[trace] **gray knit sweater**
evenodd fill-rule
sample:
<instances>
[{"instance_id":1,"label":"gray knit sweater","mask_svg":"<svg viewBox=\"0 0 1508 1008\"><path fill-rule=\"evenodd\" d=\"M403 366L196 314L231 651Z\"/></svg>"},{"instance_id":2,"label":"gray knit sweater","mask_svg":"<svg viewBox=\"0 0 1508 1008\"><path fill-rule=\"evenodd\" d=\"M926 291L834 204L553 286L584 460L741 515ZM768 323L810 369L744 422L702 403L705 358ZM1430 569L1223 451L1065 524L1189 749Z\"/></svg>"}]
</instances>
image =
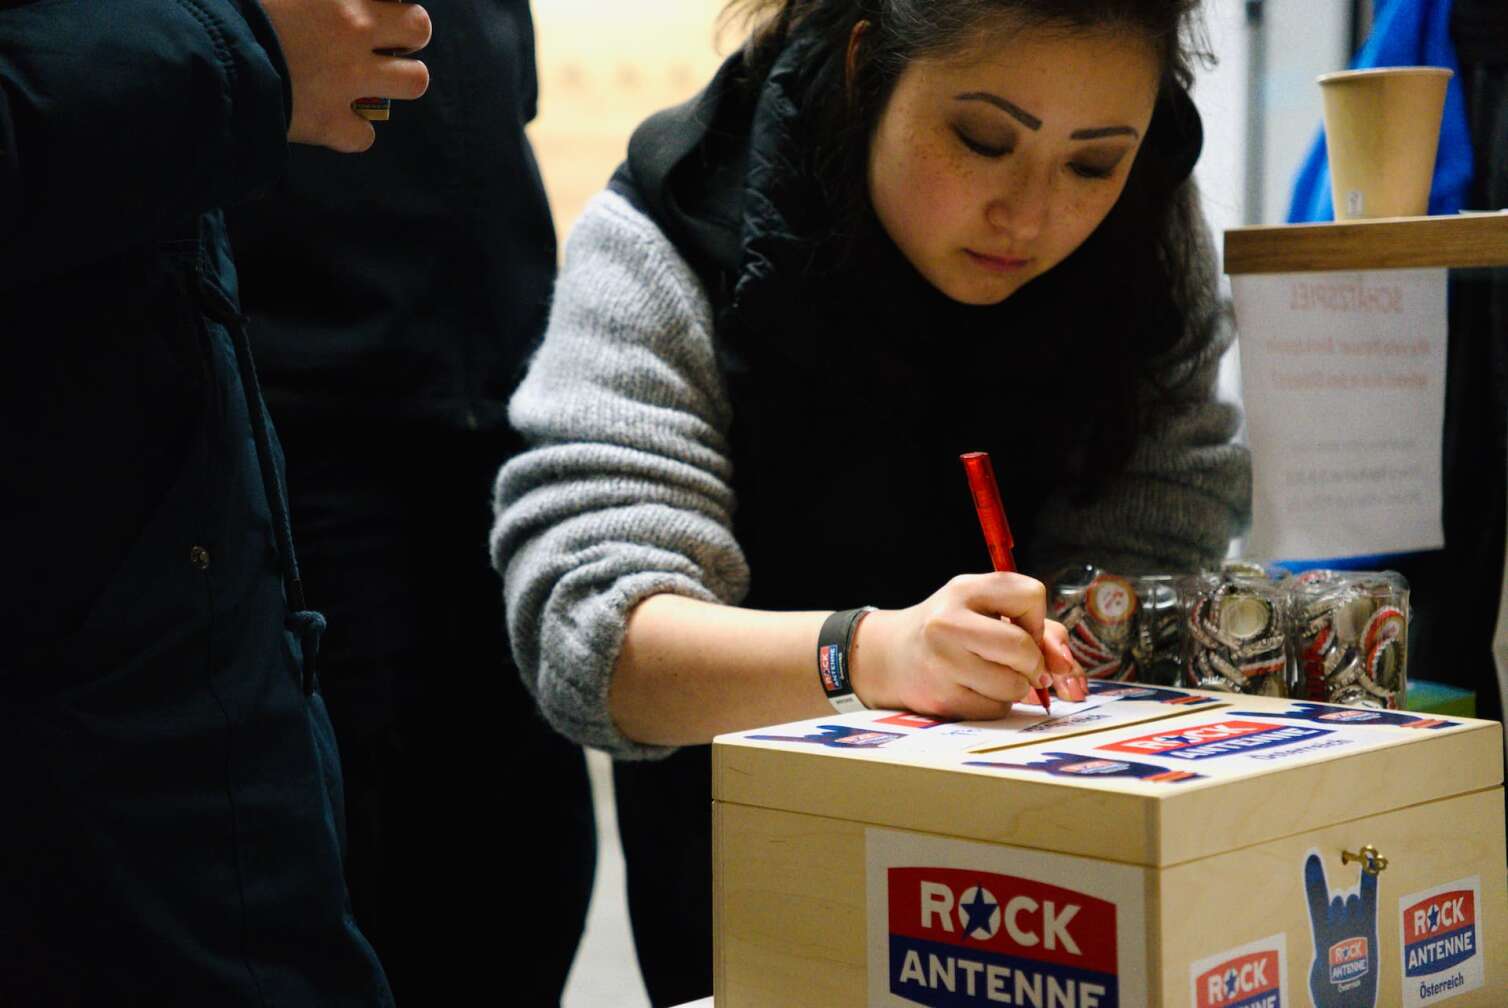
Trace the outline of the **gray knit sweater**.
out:
<instances>
[{"instance_id":1,"label":"gray knit sweater","mask_svg":"<svg viewBox=\"0 0 1508 1008\"><path fill-rule=\"evenodd\" d=\"M504 580L510 636L520 669L548 719L564 735L622 758L656 757L672 750L628 741L613 724L606 699L629 611L647 596L666 592L734 605L747 593L749 569L731 530L734 501L728 439L732 408L713 350L712 308L692 270L653 222L614 192L594 197L570 236L545 339L511 404L509 418L531 447L504 466L496 483L491 551ZM1238 419L1229 405L1208 401L1162 424L1139 445L1119 486L1088 507L1050 502L1039 519L1037 557L1089 557L1119 569L1190 569L1219 557L1249 512L1250 472L1245 450L1229 443ZM1230 334L1210 338L1196 361L1208 388Z\"/></svg>"}]
</instances>

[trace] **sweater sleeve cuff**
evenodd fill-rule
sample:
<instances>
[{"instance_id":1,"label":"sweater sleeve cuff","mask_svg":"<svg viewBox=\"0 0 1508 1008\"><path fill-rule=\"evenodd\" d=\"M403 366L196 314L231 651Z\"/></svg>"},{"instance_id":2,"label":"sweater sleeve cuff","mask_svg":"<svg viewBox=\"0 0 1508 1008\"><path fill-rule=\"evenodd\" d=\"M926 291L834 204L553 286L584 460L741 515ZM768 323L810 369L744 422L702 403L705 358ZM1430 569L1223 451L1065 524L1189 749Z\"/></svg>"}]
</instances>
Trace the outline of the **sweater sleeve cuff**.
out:
<instances>
[{"instance_id":1,"label":"sweater sleeve cuff","mask_svg":"<svg viewBox=\"0 0 1508 1008\"><path fill-rule=\"evenodd\" d=\"M554 621L541 650L553 667L540 677L539 705L556 730L620 760L658 760L673 754L678 747L640 743L626 737L612 720L609 701L611 673L621 649L629 615L640 602L656 594L673 594L710 602L720 602L714 593L690 577L655 570L618 579L609 590L578 603L571 621Z\"/></svg>"}]
</instances>

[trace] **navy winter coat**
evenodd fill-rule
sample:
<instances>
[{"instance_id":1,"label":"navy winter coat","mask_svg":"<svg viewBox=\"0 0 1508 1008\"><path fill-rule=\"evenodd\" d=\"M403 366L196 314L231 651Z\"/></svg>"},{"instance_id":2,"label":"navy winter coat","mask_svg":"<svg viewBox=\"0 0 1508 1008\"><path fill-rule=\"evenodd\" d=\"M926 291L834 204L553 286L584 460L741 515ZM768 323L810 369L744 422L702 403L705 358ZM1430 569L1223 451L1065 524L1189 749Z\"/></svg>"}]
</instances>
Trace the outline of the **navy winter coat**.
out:
<instances>
[{"instance_id":1,"label":"navy winter coat","mask_svg":"<svg viewBox=\"0 0 1508 1008\"><path fill-rule=\"evenodd\" d=\"M303 689L303 626L281 500L279 455L261 412L236 302L236 282L219 208L273 182L285 162L290 90L274 31L255 0L47 0L0 5L0 534L6 547L0 649L0 792L6 799L0 839L0 1002L61 1004L328 1005L388 1003L382 972L349 916L339 867L340 777L320 699Z\"/></svg>"}]
</instances>

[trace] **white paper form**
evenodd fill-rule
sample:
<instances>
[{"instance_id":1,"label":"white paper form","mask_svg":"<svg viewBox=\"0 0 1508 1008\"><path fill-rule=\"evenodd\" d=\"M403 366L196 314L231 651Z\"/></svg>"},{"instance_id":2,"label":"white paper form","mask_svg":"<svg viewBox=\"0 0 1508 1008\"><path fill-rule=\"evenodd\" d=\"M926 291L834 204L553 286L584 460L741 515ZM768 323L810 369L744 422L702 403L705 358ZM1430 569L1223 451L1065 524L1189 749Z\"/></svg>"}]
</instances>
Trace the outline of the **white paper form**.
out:
<instances>
[{"instance_id":1,"label":"white paper form","mask_svg":"<svg viewBox=\"0 0 1508 1008\"><path fill-rule=\"evenodd\" d=\"M928 762L934 757L950 765L973 749L1034 741L1054 735L1050 728L1044 736L1039 730L1110 703L1094 696L1081 703L1054 700L1052 717L1033 705L1016 705L1005 718L987 722L946 722L908 712L868 710L833 715L737 734L739 741L764 743L783 748L826 750L827 754L862 759L874 757L884 761ZM1135 720L1135 711L1127 709L1122 718Z\"/></svg>"},{"instance_id":2,"label":"white paper form","mask_svg":"<svg viewBox=\"0 0 1508 1008\"><path fill-rule=\"evenodd\" d=\"M1247 554L1274 559L1325 558L1434 549L1443 545L1440 504L1446 334L1446 273L1445 269L1248 275L1233 276L1245 411L1253 463L1253 524Z\"/></svg>"},{"instance_id":3,"label":"white paper form","mask_svg":"<svg viewBox=\"0 0 1508 1008\"><path fill-rule=\"evenodd\" d=\"M947 722L907 712L868 710L838 714L721 737L771 747L813 751L855 759L954 767L971 758L992 759L995 752L1109 728L1162 719L1231 702L1229 695L1184 689L1093 681L1090 695L1078 704L1054 699L1050 716L1031 703L1015 706L1005 718L986 722Z\"/></svg>"}]
</instances>

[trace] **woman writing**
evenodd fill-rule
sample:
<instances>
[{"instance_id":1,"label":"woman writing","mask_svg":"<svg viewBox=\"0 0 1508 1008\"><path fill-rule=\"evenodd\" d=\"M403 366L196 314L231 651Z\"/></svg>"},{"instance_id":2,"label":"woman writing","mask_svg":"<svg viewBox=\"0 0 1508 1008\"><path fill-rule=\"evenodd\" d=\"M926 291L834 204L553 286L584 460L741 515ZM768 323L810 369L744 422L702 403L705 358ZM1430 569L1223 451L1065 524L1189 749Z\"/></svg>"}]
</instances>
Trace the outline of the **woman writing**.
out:
<instances>
[{"instance_id":1,"label":"woman writing","mask_svg":"<svg viewBox=\"0 0 1508 1008\"><path fill-rule=\"evenodd\" d=\"M1218 559L1248 514L1249 464L1232 438L1236 411L1213 400L1214 369L1230 338L1190 173L1202 142L1184 41L1192 0L789 0L741 3L758 27L697 98L643 123L609 189L591 202L569 241L546 338L511 406L511 420L532 446L501 471L492 549L505 585L515 655L549 719L567 735L625 758L657 756L723 732L832 713L818 674L817 644L835 610L874 605L846 637L852 690L861 704L971 720L997 717L1045 681L1065 700L1084 696L1060 626L1045 618L1043 584L1024 574L976 574L987 562L957 456L968 449L991 452L1026 571L1041 574L1072 558L1120 569L1187 569ZM687 750L665 764L619 764L617 780L634 896L637 819L653 830L655 855L706 876L707 789L705 750ZM634 909L641 962L653 927ZM702 996L697 980L664 999Z\"/></svg>"}]
</instances>

